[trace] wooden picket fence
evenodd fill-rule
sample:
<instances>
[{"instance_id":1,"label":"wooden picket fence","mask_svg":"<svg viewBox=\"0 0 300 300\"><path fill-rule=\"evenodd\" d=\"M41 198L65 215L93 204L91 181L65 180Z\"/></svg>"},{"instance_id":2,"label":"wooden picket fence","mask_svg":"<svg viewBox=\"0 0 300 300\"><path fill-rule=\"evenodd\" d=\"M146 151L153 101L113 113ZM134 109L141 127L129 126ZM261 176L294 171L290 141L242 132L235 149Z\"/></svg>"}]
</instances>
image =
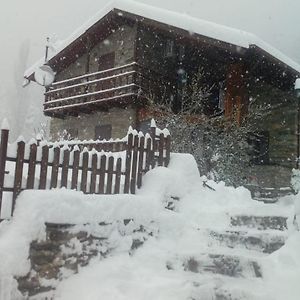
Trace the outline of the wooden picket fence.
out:
<instances>
[{"instance_id":1,"label":"wooden picket fence","mask_svg":"<svg viewBox=\"0 0 300 300\"><path fill-rule=\"evenodd\" d=\"M8 143L9 129L1 129L0 156L0 221L4 198L5 193L11 201L9 218L13 215L17 197L23 189L37 189L41 190L64 187L90 194L105 194L136 193L136 189L141 187L143 174L156 166L168 166L170 159L170 136L167 130L160 130L153 126L147 134L138 133L134 130L129 131L127 137L122 140L108 141L101 141L50 143L33 141L28 144L21 140L14 145Z\"/></svg>"}]
</instances>

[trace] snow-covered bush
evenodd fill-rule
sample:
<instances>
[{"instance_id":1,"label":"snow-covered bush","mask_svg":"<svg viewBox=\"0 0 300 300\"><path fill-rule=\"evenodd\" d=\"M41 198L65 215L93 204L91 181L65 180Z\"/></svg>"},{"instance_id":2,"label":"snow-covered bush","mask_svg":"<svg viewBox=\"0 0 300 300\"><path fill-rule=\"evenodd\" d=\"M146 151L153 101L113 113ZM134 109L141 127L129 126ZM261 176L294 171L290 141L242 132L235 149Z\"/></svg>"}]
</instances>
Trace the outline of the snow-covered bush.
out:
<instances>
[{"instance_id":1,"label":"snow-covered bush","mask_svg":"<svg viewBox=\"0 0 300 300\"><path fill-rule=\"evenodd\" d=\"M157 103L154 98L149 105L160 127L168 127L172 137L172 151L177 152L193 154L198 164L199 169L202 175L206 175L211 179L218 181L224 181L228 184L233 185L240 185L244 183L247 177L247 168L250 162L251 145L248 143L249 133L257 131L257 123L269 113L270 109L263 106L257 105L255 99L251 99L247 115L239 123L234 113L231 119L226 119L221 110L214 115L206 114L209 97L213 88L202 82L203 71L200 69L190 83L183 89L181 103L174 110L174 102L166 100L161 103Z\"/></svg>"}]
</instances>

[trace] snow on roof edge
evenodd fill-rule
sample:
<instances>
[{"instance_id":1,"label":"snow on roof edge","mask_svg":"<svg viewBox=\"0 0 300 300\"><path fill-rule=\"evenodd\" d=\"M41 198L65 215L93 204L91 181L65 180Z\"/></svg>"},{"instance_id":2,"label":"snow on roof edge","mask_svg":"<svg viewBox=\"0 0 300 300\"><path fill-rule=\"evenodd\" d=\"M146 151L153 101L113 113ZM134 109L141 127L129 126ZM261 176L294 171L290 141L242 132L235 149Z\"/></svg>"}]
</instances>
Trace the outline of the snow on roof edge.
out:
<instances>
[{"instance_id":1,"label":"snow on roof edge","mask_svg":"<svg viewBox=\"0 0 300 300\"><path fill-rule=\"evenodd\" d=\"M195 33L205 36L244 48L249 48L253 45L255 45L268 53L296 71L296 72L300 73L300 65L277 49L264 41L257 36L251 33L194 17L192 17L186 14L167 10L149 5L136 2L132 0L114 0L109 3L102 9L75 31L66 39L62 41L56 52L49 56L49 61L88 30L92 26L95 24L111 11L115 9L121 10L147 18L179 28L189 31L191 34ZM41 59L25 71L24 76L25 78L29 78L40 66L44 64L44 58Z\"/></svg>"}]
</instances>

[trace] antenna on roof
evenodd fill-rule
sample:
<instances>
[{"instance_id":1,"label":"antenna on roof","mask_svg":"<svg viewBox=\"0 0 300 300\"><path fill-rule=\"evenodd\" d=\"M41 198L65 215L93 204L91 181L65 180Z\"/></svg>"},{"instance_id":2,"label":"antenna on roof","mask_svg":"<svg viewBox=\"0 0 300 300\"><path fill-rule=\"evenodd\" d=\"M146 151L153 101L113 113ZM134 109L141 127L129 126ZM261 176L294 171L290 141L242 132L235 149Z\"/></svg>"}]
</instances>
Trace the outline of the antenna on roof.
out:
<instances>
[{"instance_id":1,"label":"antenna on roof","mask_svg":"<svg viewBox=\"0 0 300 300\"><path fill-rule=\"evenodd\" d=\"M45 58L45 62L47 62L48 58L49 46L49 42L50 38L48 36L46 39L46 42L47 40L46 45Z\"/></svg>"}]
</instances>

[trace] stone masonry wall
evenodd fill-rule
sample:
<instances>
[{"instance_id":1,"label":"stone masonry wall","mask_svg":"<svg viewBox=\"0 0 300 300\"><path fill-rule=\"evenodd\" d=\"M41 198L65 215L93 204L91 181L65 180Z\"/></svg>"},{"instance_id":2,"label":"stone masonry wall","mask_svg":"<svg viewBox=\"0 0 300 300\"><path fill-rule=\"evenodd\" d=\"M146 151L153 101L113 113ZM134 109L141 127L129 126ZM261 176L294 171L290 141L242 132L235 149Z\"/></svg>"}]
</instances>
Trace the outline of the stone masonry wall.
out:
<instances>
[{"instance_id":1,"label":"stone masonry wall","mask_svg":"<svg viewBox=\"0 0 300 300\"><path fill-rule=\"evenodd\" d=\"M92 114L82 114L77 117L68 117L65 119L51 119L50 135L52 140L57 140L61 137L64 130L69 131L78 131L78 139L82 140L87 139L95 139L95 127L98 125L103 125L112 124L112 138L123 138L127 133L129 125L135 127L136 121L136 109L131 107L123 108L115 108L111 108L108 112L103 111L99 111Z\"/></svg>"},{"instance_id":2,"label":"stone masonry wall","mask_svg":"<svg viewBox=\"0 0 300 300\"><path fill-rule=\"evenodd\" d=\"M90 54L89 73L96 72L98 71L98 59L103 55L113 52L115 53L115 67L120 66L128 63L133 62L134 58L136 31L136 27L132 27L125 25L123 25L114 32L107 38L99 43L94 47L90 50ZM87 73L86 67L87 65L87 54L80 57L73 63L61 72L56 75L56 81L58 81L82 75Z\"/></svg>"},{"instance_id":3,"label":"stone masonry wall","mask_svg":"<svg viewBox=\"0 0 300 300\"><path fill-rule=\"evenodd\" d=\"M55 299L54 291L59 282L77 273L79 269L85 267L92 259L101 260L110 255L119 244L124 242L129 253L132 253L146 241L148 237L153 235L153 230L136 223L131 219L109 223L102 222L97 224L74 225L64 224L46 224L46 240L42 241L33 241L30 246L29 257L31 265L31 270L26 276L17 278L19 291L24 295L24 299L41 300L50 300ZM113 237L117 231L119 236L118 242Z\"/></svg>"}]
</instances>

